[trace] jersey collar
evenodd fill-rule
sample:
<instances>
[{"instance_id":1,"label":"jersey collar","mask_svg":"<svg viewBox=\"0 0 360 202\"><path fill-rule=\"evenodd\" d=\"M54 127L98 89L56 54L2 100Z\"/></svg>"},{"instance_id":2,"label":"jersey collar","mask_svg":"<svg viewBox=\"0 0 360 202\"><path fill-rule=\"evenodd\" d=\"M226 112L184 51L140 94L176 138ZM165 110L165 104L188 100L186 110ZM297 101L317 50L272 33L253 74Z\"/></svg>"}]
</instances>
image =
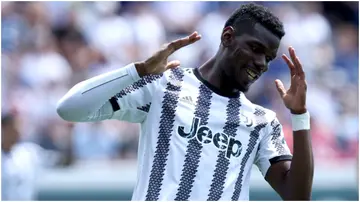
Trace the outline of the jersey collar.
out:
<instances>
[{"instance_id":1,"label":"jersey collar","mask_svg":"<svg viewBox=\"0 0 360 202\"><path fill-rule=\"evenodd\" d=\"M241 92L230 92L224 91L216 87L204 79L201 75L198 68L194 68L193 71L194 74L197 78L199 80L206 86L210 89L215 93L221 96L227 97L230 98L239 98Z\"/></svg>"}]
</instances>

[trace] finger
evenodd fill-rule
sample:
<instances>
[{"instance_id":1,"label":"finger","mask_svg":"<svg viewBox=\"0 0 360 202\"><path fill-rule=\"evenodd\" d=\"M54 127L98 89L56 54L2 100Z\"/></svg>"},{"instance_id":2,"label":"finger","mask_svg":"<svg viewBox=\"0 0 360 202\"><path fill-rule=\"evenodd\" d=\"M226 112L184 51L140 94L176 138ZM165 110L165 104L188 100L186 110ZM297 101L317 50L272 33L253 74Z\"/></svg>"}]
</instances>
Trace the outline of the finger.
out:
<instances>
[{"instance_id":1,"label":"finger","mask_svg":"<svg viewBox=\"0 0 360 202\"><path fill-rule=\"evenodd\" d=\"M287 63L288 66L290 71L290 75L291 77L295 75L296 74L296 70L294 65L290 60L284 53L282 56L283 60Z\"/></svg>"},{"instance_id":2,"label":"finger","mask_svg":"<svg viewBox=\"0 0 360 202\"><path fill-rule=\"evenodd\" d=\"M289 47L289 51L291 58L296 70L297 75L300 76L301 79L305 79L305 74L303 70L302 65L300 61L299 57L296 56L296 53L294 48L293 47Z\"/></svg>"},{"instance_id":3,"label":"finger","mask_svg":"<svg viewBox=\"0 0 360 202\"><path fill-rule=\"evenodd\" d=\"M288 49L290 56L291 60L295 67L296 69L296 62L295 64L296 57L295 50L291 45Z\"/></svg>"},{"instance_id":4,"label":"finger","mask_svg":"<svg viewBox=\"0 0 360 202\"><path fill-rule=\"evenodd\" d=\"M278 91L281 98L283 98L285 96L286 92L285 88L282 82L278 79L275 80L276 87Z\"/></svg>"},{"instance_id":5,"label":"finger","mask_svg":"<svg viewBox=\"0 0 360 202\"><path fill-rule=\"evenodd\" d=\"M289 51L290 55L292 61L295 66L295 67L300 66L302 65L300 64L298 59L297 61L298 56L297 58L295 50L293 47L289 47Z\"/></svg>"},{"instance_id":6,"label":"finger","mask_svg":"<svg viewBox=\"0 0 360 202\"><path fill-rule=\"evenodd\" d=\"M190 40L192 43L195 42L195 41L200 39L201 37L200 33L199 35L197 31L194 32L190 35L188 36Z\"/></svg>"},{"instance_id":7,"label":"finger","mask_svg":"<svg viewBox=\"0 0 360 202\"><path fill-rule=\"evenodd\" d=\"M201 39L201 35L200 35L196 32L195 32L190 35L186 37L176 40L175 40L168 44L165 50L165 52L167 55L168 56L170 55L181 48L182 48L186 46L196 42L197 41Z\"/></svg>"},{"instance_id":8,"label":"finger","mask_svg":"<svg viewBox=\"0 0 360 202\"><path fill-rule=\"evenodd\" d=\"M177 67L180 66L180 61L176 60L174 61L170 61L172 62L167 63L166 67L167 71L168 69L172 69Z\"/></svg>"},{"instance_id":9,"label":"finger","mask_svg":"<svg viewBox=\"0 0 360 202\"><path fill-rule=\"evenodd\" d=\"M294 65L288 57L284 54L282 56L283 60L287 63L288 67L289 67L291 80L289 81L291 81L290 88L289 87L290 91L296 90L294 88L296 76L296 69Z\"/></svg>"},{"instance_id":10,"label":"finger","mask_svg":"<svg viewBox=\"0 0 360 202\"><path fill-rule=\"evenodd\" d=\"M298 66L297 70L298 74L301 79L305 79L305 73L304 71L301 63L299 57L296 57L295 62L296 66Z\"/></svg>"}]
</instances>

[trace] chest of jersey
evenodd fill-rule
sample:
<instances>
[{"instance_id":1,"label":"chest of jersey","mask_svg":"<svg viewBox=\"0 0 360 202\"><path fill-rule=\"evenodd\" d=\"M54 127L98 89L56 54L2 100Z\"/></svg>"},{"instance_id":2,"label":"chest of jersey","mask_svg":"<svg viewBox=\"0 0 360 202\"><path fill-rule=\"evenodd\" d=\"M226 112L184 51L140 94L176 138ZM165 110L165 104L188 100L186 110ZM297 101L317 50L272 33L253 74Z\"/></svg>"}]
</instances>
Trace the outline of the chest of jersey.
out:
<instances>
[{"instance_id":1,"label":"chest of jersey","mask_svg":"<svg viewBox=\"0 0 360 202\"><path fill-rule=\"evenodd\" d=\"M240 98L228 98L220 96L212 92L205 86L201 86L197 89L191 88L187 88L185 86L179 94L177 106L175 113L175 124L173 132L176 137L177 143L186 145L189 141L202 146L205 154L211 155L222 150L226 158L239 158L239 161L243 150L247 148L251 139L256 139L256 141L252 141L255 147L259 141L255 137L251 138L253 135L258 137L258 133L253 132L257 124L256 117L249 108L243 106Z\"/></svg>"}]
</instances>

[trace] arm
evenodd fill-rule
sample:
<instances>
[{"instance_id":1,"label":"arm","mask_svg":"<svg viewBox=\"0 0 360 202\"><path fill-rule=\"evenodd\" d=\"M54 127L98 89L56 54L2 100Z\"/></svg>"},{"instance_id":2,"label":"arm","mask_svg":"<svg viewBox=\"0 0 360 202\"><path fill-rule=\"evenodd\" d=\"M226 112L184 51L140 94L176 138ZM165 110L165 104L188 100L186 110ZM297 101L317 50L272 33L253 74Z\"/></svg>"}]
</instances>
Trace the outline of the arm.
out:
<instances>
[{"instance_id":1,"label":"arm","mask_svg":"<svg viewBox=\"0 0 360 202\"><path fill-rule=\"evenodd\" d=\"M136 69L136 64L131 64L123 68L107 73L100 75L79 83L69 90L69 92L59 100L57 107L57 112L62 119L69 121L77 122L92 121L97 121L112 118L114 111L110 99L119 92L140 79Z\"/></svg>"},{"instance_id":2,"label":"arm","mask_svg":"<svg viewBox=\"0 0 360 202\"><path fill-rule=\"evenodd\" d=\"M187 37L173 41L157 52L150 58L143 62L132 64L120 69L91 78L76 85L58 102L57 108L57 112L62 119L69 121L76 122L99 121L112 118L133 122L142 122L145 118L147 114L147 109L150 104L154 90L156 85L154 81L159 79L161 74L170 68L174 68L180 65L179 61L167 62L167 58L175 51L197 41L202 37L195 32L191 35Z\"/></svg>"},{"instance_id":3,"label":"arm","mask_svg":"<svg viewBox=\"0 0 360 202\"><path fill-rule=\"evenodd\" d=\"M277 89L286 107L290 110L292 114L293 136L294 146L292 162L280 162L271 166L266 175L266 179L275 190L280 194L283 199L290 200L310 200L314 169L314 164L310 132L310 117L306 108L306 93L307 85L305 79L305 74L299 59L296 55L294 50L291 46L289 50L291 61L284 53L283 58L290 69L291 83L289 90L285 90L284 86L280 80L275 80Z\"/></svg>"},{"instance_id":4,"label":"arm","mask_svg":"<svg viewBox=\"0 0 360 202\"><path fill-rule=\"evenodd\" d=\"M278 194L280 195L283 200L310 200L311 196L312 184L314 168L313 157L312 151L310 134L309 130L301 130L299 131L294 131L294 144L293 157L292 161L281 161L274 164L270 167L267 173L265 178Z\"/></svg>"}]
</instances>

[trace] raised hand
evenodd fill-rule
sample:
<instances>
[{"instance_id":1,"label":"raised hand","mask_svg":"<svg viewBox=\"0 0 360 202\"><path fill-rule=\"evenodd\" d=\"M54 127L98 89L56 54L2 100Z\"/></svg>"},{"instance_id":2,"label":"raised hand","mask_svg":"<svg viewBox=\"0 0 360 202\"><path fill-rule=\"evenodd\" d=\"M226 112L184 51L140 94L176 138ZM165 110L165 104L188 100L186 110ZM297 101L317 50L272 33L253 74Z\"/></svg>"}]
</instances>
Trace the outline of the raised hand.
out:
<instances>
[{"instance_id":1,"label":"raised hand","mask_svg":"<svg viewBox=\"0 0 360 202\"><path fill-rule=\"evenodd\" d=\"M139 74L141 76L152 74L160 74L164 72L169 69L178 67L181 63L177 60L168 62L168 57L176 51L201 39L201 35L200 35L196 32L195 32L190 35L186 37L179 39L173 41L167 44L163 45L163 47L152 56L143 62L137 63L135 64Z\"/></svg>"},{"instance_id":2,"label":"raised hand","mask_svg":"<svg viewBox=\"0 0 360 202\"><path fill-rule=\"evenodd\" d=\"M294 48L290 47L288 48L291 60L283 53L282 57L287 64L290 70L291 82L290 88L286 91L283 84L279 79L275 80L276 87L286 107L294 114L301 114L307 112L306 105L306 96L307 86L305 78L305 74L302 67L300 60L296 55Z\"/></svg>"}]
</instances>

